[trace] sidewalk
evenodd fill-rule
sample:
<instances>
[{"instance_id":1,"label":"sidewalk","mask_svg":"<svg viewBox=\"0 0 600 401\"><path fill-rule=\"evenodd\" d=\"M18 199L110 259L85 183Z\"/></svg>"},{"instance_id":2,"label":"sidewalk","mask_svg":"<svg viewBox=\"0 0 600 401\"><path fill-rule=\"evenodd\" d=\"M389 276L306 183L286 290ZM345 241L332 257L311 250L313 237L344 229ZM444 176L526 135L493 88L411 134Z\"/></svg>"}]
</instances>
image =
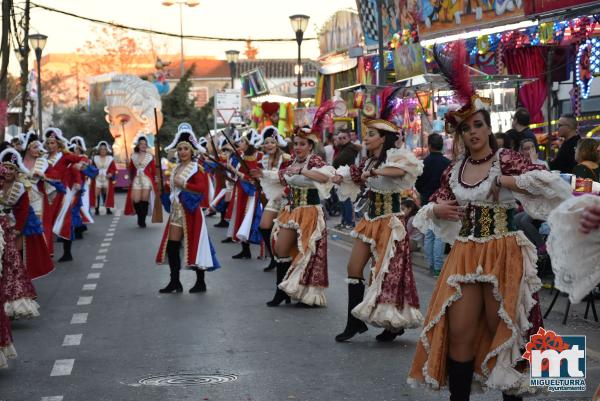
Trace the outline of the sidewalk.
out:
<instances>
[{"instance_id":1,"label":"sidewalk","mask_svg":"<svg viewBox=\"0 0 600 401\"><path fill-rule=\"evenodd\" d=\"M562 324L564 314L567 309L568 299L565 294L561 294L557 299L549 316L544 319L544 328L548 330L554 330L557 334L566 335L585 335L587 342L587 357L588 361L595 361L593 368L594 370L599 369L597 363L600 362L600 323L594 321L593 310L589 309L587 319L584 318L586 306L586 302L582 302L578 304L570 305L566 324ZM342 230L334 228L339 222L339 217L329 217L326 221L330 240L337 240L346 242L350 244L354 243L354 238L350 234L350 230ZM542 313L545 314L556 293L549 288L542 288L538 293L540 298ZM421 252L412 252L413 267L422 269L422 272L429 274L428 267L425 261L425 255ZM600 318L600 299L596 299L595 302L597 312Z\"/></svg>"}]
</instances>

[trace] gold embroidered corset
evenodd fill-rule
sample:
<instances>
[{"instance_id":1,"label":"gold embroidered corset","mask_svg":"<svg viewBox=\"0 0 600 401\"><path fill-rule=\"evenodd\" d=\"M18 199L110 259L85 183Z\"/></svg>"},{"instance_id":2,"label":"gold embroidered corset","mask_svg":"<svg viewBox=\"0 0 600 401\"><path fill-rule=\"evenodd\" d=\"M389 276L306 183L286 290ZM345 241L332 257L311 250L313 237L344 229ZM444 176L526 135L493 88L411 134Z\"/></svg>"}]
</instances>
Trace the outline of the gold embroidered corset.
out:
<instances>
[{"instance_id":1,"label":"gold embroidered corset","mask_svg":"<svg viewBox=\"0 0 600 401\"><path fill-rule=\"evenodd\" d=\"M290 186L290 205L291 209L298 207L313 205L320 205L320 199L318 189L314 188L298 187Z\"/></svg>"},{"instance_id":2,"label":"gold embroidered corset","mask_svg":"<svg viewBox=\"0 0 600 401\"><path fill-rule=\"evenodd\" d=\"M462 237L484 238L492 236L502 236L517 230L514 220L514 216L516 213L516 209L512 207L508 207L500 205L488 205L468 204L462 219L462 226L459 235Z\"/></svg>"}]
</instances>

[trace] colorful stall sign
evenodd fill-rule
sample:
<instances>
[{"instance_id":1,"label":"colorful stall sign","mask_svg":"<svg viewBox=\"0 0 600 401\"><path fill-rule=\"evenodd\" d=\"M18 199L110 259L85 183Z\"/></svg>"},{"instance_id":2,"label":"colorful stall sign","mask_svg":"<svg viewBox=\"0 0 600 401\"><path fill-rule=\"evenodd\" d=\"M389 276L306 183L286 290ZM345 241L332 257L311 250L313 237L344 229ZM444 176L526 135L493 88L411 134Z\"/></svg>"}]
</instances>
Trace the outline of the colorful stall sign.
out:
<instances>
[{"instance_id":1,"label":"colorful stall sign","mask_svg":"<svg viewBox=\"0 0 600 401\"><path fill-rule=\"evenodd\" d=\"M340 51L345 51L352 47L360 46L362 31L360 19L357 13L352 11L342 10L335 13L323 26L319 32L319 37L320 57Z\"/></svg>"},{"instance_id":2,"label":"colorful stall sign","mask_svg":"<svg viewBox=\"0 0 600 401\"><path fill-rule=\"evenodd\" d=\"M575 0L529 0L524 2L526 8L525 10L527 15L534 15L567 8L575 6L579 7L588 4L592 5L593 3L597 3L597 0L593 1Z\"/></svg>"},{"instance_id":3,"label":"colorful stall sign","mask_svg":"<svg viewBox=\"0 0 600 401\"><path fill-rule=\"evenodd\" d=\"M381 0L381 8L379 11L377 5L377 0L356 0L365 40L365 44L369 47L378 45L378 13L381 12L382 16L382 21L383 39L384 43L390 42L394 33L401 32L402 28L400 21L400 3L406 0Z\"/></svg>"},{"instance_id":4,"label":"colorful stall sign","mask_svg":"<svg viewBox=\"0 0 600 401\"><path fill-rule=\"evenodd\" d=\"M412 44L403 45L394 49L394 67L396 75L396 80L400 80L422 74L426 73L425 65L423 61L423 52L420 43L414 43Z\"/></svg>"}]
</instances>

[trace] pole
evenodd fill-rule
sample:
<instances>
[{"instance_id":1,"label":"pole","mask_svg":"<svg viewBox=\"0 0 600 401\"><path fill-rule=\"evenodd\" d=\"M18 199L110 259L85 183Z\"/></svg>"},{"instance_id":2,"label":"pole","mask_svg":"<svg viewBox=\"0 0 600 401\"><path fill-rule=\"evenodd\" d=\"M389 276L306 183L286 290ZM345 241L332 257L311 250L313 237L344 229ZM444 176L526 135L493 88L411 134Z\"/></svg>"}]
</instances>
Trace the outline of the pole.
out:
<instances>
[{"instance_id":1,"label":"pole","mask_svg":"<svg viewBox=\"0 0 600 401\"><path fill-rule=\"evenodd\" d=\"M384 59L383 34L383 28L382 11L382 7L384 7L382 0L377 0L377 6L378 10L377 14L378 36L378 56L379 60L378 81L378 85L385 86L385 76Z\"/></svg>"},{"instance_id":2,"label":"pole","mask_svg":"<svg viewBox=\"0 0 600 401\"><path fill-rule=\"evenodd\" d=\"M42 98L41 75L41 59L42 49L36 48L35 51L37 63L37 86L38 108L38 131L40 136L44 135L43 134L42 123L42 112L43 108L42 103Z\"/></svg>"},{"instance_id":3,"label":"pole","mask_svg":"<svg viewBox=\"0 0 600 401\"><path fill-rule=\"evenodd\" d=\"M184 55L183 34L183 21L182 16L183 4L179 2L180 14L180 72L181 76L180 79L182 79L184 74Z\"/></svg>"},{"instance_id":4,"label":"pole","mask_svg":"<svg viewBox=\"0 0 600 401\"><path fill-rule=\"evenodd\" d=\"M21 101L22 103L19 124L23 133L25 130L25 116L27 108L27 104L28 94L27 90L28 78L28 64L30 47L29 49L29 32L30 10L30 0L26 0L25 4L24 19L24 23L23 27L24 31L23 42L23 46L19 48L21 55Z\"/></svg>"},{"instance_id":5,"label":"pole","mask_svg":"<svg viewBox=\"0 0 600 401\"><path fill-rule=\"evenodd\" d=\"M230 71L231 79L231 89L234 89L234 85L236 73L236 63L232 62L229 62Z\"/></svg>"},{"instance_id":6,"label":"pole","mask_svg":"<svg viewBox=\"0 0 600 401\"><path fill-rule=\"evenodd\" d=\"M298 68L297 81L297 109L302 107L301 99L302 71L301 50L301 46L303 38L303 33L300 29L296 33L296 39L298 46L298 57L297 64Z\"/></svg>"},{"instance_id":7,"label":"pole","mask_svg":"<svg viewBox=\"0 0 600 401\"><path fill-rule=\"evenodd\" d=\"M547 53L546 68L546 78L547 100L547 120L548 118L547 133L546 156L546 160L550 160L550 155L552 140L552 75L552 60L554 51L554 47L550 47Z\"/></svg>"}]
</instances>

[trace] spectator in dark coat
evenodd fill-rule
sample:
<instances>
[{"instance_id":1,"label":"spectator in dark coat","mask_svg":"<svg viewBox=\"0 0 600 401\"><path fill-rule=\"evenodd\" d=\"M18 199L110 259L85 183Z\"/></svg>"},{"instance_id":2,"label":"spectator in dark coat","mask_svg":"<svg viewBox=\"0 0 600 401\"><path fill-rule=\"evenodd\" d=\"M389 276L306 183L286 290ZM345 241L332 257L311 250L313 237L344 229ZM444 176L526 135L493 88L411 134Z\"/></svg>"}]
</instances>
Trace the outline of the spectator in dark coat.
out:
<instances>
[{"instance_id":1,"label":"spectator in dark coat","mask_svg":"<svg viewBox=\"0 0 600 401\"><path fill-rule=\"evenodd\" d=\"M333 160L333 167L337 169L342 166L350 166L355 164L360 148L355 145L351 142L351 136L349 131L341 131L337 136L339 150ZM340 205L342 212L342 218L341 223L336 227L339 228L351 229L355 225L354 220L352 200L348 198L349 199L341 199Z\"/></svg>"},{"instance_id":2,"label":"spectator in dark coat","mask_svg":"<svg viewBox=\"0 0 600 401\"><path fill-rule=\"evenodd\" d=\"M510 150L519 151L520 142L524 139L530 139L535 143L536 153L539 149L537 139L534 133L529 127L531 122L529 112L524 108L518 108L515 112L512 122L512 128L506 132L510 139L511 145Z\"/></svg>"},{"instance_id":3,"label":"spectator in dark coat","mask_svg":"<svg viewBox=\"0 0 600 401\"><path fill-rule=\"evenodd\" d=\"M440 134L432 133L428 138L428 144L429 154L424 160L423 174L417 180L415 186L421 197L421 204L424 205L428 203L431 196L440 186L440 179L443 173L450 164L450 160L443 155L444 140ZM441 270L444 260L445 243L430 230L425 234L424 241L424 249L427 262L431 273L437 276Z\"/></svg>"},{"instance_id":4,"label":"spectator in dark coat","mask_svg":"<svg viewBox=\"0 0 600 401\"><path fill-rule=\"evenodd\" d=\"M578 123L576 118L571 114L566 114L561 116L558 122L558 135L565 139L558 151L554 159L549 162L549 166L551 170L558 170L562 173L566 173L571 174L575 166L578 164L575 158L575 151L580 138L577 132Z\"/></svg>"}]
</instances>

